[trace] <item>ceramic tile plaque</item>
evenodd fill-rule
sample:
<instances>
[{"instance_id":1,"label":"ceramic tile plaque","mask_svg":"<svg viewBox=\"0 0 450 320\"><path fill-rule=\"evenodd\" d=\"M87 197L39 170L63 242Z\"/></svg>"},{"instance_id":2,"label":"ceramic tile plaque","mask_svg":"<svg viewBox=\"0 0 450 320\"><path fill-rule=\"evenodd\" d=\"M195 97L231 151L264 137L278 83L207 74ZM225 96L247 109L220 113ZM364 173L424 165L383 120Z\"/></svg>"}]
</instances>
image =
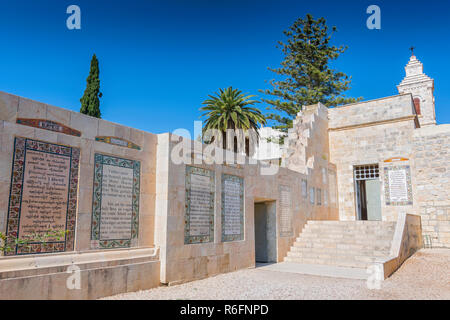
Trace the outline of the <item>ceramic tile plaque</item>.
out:
<instances>
[{"instance_id":1,"label":"ceramic tile plaque","mask_svg":"<svg viewBox=\"0 0 450 320\"><path fill-rule=\"evenodd\" d=\"M44 119L33 119L17 118L16 123L41 129L62 133L79 137L81 136L81 132L77 130L75 130L62 124L52 121Z\"/></svg>"},{"instance_id":2,"label":"ceramic tile plaque","mask_svg":"<svg viewBox=\"0 0 450 320\"><path fill-rule=\"evenodd\" d=\"M186 189L185 230L185 244L189 244L213 242L214 238L214 205L215 181L214 172L210 170L189 166L186 166L185 185Z\"/></svg>"},{"instance_id":3,"label":"ceramic tile plaque","mask_svg":"<svg viewBox=\"0 0 450 320\"><path fill-rule=\"evenodd\" d=\"M410 170L410 165L398 165L396 166L390 166L384 168L384 179L385 193L386 205L391 206L396 206L413 205L412 192Z\"/></svg>"},{"instance_id":4,"label":"ceramic tile plaque","mask_svg":"<svg viewBox=\"0 0 450 320\"><path fill-rule=\"evenodd\" d=\"M231 175L222 174L222 209L221 213L222 217L222 241L224 242L242 240L244 239L244 183L243 178Z\"/></svg>"},{"instance_id":5,"label":"ceramic tile plaque","mask_svg":"<svg viewBox=\"0 0 450 320\"><path fill-rule=\"evenodd\" d=\"M14 255L70 251L74 250L74 240L77 200L78 170L79 166L80 150L76 148L23 138L16 137L14 143L14 151L7 223L7 235L17 239L27 240L27 244L15 245L15 240L10 238L8 245L15 250L4 253L7 255ZM49 239L44 243L35 241L35 235L60 231L66 231L65 237L58 239Z\"/></svg>"},{"instance_id":6,"label":"ceramic tile plaque","mask_svg":"<svg viewBox=\"0 0 450 320\"><path fill-rule=\"evenodd\" d=\"M292 218L292 212L291 189L286 186L279 186L280 202L280 228L279 226L280 237L290 237L293 235Z\"/></svg>"},{"instance_id":7,"label":"ceramic tile plaque","mask_svg":"<svg viewBox=\"0 0 450 320\"><path fill-rule=\"evenodd\" d=\"M127 140L116 137L106 136L98 136L94 139L97 141L106 143L118 146L125 147L137 150L141 150L141 147Z\"/></svg>"},{"instance_id":8,"label":"ceramic tile plaque","mask_svg":"<svg viewBox=\"0 0 450 320\"><path fill-rule=\"evenodd\" d=\"M93 213L91 231L91 246L94 248L124 248L137 246L137 241L139 221L140 172L140 162L138 161L114 157L95 153L94 176L93 201Z\"/></svg>"}]
</instances>

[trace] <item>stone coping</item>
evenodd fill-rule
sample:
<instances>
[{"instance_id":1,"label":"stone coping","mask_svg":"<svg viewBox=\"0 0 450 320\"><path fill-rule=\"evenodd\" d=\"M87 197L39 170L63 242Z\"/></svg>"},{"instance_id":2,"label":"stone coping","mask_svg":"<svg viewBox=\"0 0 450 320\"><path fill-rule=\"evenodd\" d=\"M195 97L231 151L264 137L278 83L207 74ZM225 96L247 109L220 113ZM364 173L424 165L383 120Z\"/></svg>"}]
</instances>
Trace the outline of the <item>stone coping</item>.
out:
<instances>
[{"instance_id":1,"label":"stone coping","mask_svg":"<svg viewBox=\"0 0 450 320\"><path fill-rule=\"evenodd\" d=\"M399 94L386 97L379 98L370 100L361 101L353 103L342 105L335 106L329 109L338 109L346 107L350 107L352 106L370 103L380 101L382 100L393 99L408 95L412 98L412 94L410 93L402 93L404 94Z\"/></svg>"},{"instance_id":2,"label":"stone coping","mask_svg":"<svg viewBox=\"0 0 450 320\"><path fill-rule=\"evenodd\" d=\"M62 254L39 255L27 256L16 256L12 258L0 258L0 279L4 279L12 277L28 276L32 275L62 272L70 265L76 265L81 269L89 269L101 267L106 267L134 263L154 261L159 261L159 248L140 248L138 249L127 249L106 251L84 252L78 252Z\"/></svg>"},{"instance_id":3,"label":"stone coping","mask_svg":"<svg viewBox=\"0 0 450 320\"><path fill-rule=\"evenodd\" d=\"M419 129L414 131L414 136L416 137L434 135L450 133L450 124L442 124L438 125L430 125L422 127Z\"/></svg>"}]
</instances>

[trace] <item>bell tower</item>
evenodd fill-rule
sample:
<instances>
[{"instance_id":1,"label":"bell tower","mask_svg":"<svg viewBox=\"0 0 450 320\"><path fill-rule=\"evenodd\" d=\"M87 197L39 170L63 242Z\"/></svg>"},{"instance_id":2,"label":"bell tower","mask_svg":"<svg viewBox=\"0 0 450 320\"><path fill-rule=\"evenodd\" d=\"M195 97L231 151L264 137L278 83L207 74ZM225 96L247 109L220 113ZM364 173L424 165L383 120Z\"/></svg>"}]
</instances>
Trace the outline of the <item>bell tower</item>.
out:
<instances>
[{"instance_id":1,"label":"bell tower","mask_svg":"<svg viewBox=\"0 0 450 320\"><path fill-rule=\"evenodd\" d=\"M411 93L413 97L415 106L419 121L421 127L429 125L436 125L434 89L434 80L423 73L423 65L416 57L413 52L414 48L411 48L412 54L408 63L405 68L406 74L405 78L402 81L397 87L400 94Z\"/></svg>"}]
</instances>

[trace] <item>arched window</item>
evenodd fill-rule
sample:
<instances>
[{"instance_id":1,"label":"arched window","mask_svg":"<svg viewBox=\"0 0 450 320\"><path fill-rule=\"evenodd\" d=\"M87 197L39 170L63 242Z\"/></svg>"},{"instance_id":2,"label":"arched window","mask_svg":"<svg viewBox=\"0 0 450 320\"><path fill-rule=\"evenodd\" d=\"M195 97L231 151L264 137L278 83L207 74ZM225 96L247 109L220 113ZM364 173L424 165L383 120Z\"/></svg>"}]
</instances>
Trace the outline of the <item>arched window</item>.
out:
<instances>
[{"instance_id":1,"label":"arched window","mask_svg":"<svg viewBox=\"0 0 450 320\"><path fill-rule=\"evenodd\" d=\"M413 99L416 112L417 115L421 115L420 102L420 98L417 97Z\"/></svg>"}]
</instances>

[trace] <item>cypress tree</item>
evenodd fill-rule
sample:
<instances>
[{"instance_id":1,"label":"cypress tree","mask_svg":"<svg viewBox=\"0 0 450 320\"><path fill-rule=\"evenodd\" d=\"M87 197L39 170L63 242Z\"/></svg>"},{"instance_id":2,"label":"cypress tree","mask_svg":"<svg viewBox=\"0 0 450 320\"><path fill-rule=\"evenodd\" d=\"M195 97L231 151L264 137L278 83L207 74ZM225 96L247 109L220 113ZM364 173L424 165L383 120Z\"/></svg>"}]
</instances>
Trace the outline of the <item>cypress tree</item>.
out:
<instances>
[{"instance_id":1,"label":"cypress tree","mask_svg":"<svg viewBox=\"0 0 450 320\"><path fill-rule=\"evenodd\" d=\"M100 106L100 102L99 98L103 97L100 91L100 87L99 70L98 60L95 53L92 58L90 68L90 72L86 82L87 82L86 88L83 96L80 100L81 104L80 112L94 117L101 118Z\"/></svg>"}]
</instances>

